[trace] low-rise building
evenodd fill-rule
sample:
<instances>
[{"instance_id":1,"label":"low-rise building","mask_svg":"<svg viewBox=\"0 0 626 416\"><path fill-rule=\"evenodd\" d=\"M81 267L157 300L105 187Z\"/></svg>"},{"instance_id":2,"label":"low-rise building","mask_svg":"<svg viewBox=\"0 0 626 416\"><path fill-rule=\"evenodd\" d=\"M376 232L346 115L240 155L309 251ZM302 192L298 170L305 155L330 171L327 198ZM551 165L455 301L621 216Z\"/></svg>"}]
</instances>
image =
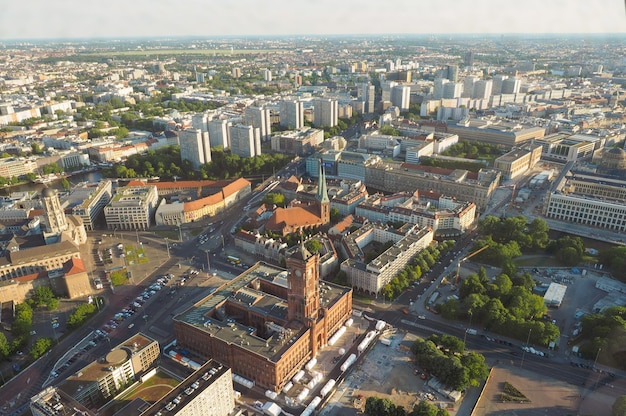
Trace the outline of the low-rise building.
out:
<instances>
[{"instance_id":1,"label":"low-rise building","mask_svg":"<svg viewBox=\"0 0 626 416\"><path fill-rule=\"evenodd\" d=\"M298 130L276 133L271 138L271 147L273 151L283 153L298 155L302 156L311 154L324 140L324 134L323 130L308 127L304 127Z\"/></svg>"},{"instance_id":2,"label":"low-rise building","mask_svg":"<svg viewBox=\"0 0 626 416\"><path fill-rule=\"evenodd\" d=\"M499 170L502 174L503 179L507 180L514 179L533 169L534 167L539 161L541 157L543 147L539 144L531 143L513 149L505 154L495 159L494 164L494 168Z\"/></svg>"},{"instance_id":3,"label":"low-rise building","mask_svg":"<svg viewBox=\"0 0 626 416\"><path fill-rule=\"evenodd\" d=\"M110 201L112 197L112 185L111 181L105 179L96 184L87 184L72 189L70 193L63 201L65 204L67 201L68 208L71 208L73 214L80 217L86 230L94 230L95 224L97 220L103 212L104 208Z\"/></svg>"}]
</instances>

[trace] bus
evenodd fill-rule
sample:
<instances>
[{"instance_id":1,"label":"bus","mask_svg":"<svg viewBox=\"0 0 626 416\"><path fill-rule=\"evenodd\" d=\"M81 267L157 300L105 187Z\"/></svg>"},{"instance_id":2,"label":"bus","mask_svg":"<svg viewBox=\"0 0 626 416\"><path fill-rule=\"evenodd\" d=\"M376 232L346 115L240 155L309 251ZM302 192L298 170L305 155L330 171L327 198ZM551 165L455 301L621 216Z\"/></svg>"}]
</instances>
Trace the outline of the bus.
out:
<instances>
[{"instance_id":1,"label":"bus","mask_svg":"<svg viewBox=\"0 0 626 416\"><path fill-rule=\"evenodd\" d=\"M227 259L230 263L237 265L241 263L241 260L239 258L232 256L228 256Z\"/></svg>"}]
</instances>

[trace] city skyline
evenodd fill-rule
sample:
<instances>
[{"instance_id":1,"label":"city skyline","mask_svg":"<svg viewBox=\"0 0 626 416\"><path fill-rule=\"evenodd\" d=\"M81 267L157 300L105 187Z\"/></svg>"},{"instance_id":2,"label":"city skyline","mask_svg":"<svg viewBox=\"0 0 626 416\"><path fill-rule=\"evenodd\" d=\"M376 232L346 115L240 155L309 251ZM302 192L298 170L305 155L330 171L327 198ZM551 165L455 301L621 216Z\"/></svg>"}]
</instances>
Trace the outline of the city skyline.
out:
<instances>
[{"instance_id":1,"label":"city skyline","mask_svg":"<svg viewBox=\"0 0 626 416\"><path fill-rule=\"evenodd\" d=\"M348 0L340 3L324 0L313 2L290 2L286 0L259 2L252 0L240 0L235 3L220 3L218 10L199 0L181 0L175 4L142 0L130 2L114 0L104 3L92 3L85 9L84 3L73 0L61 0L54 2L36 0L32 2L9 2L3 5L3 12L0 17L0 40L29 39L62 39L203 36L361 35L394 34L605 34L626 33L624 2L620 0L600 0L593 2L579 0L527 1L522 5L510 1L497 3L485 0L455 0L445 3L422 3L409 0L397 0L391 8L382 6L380 2Z\"/></svg>"}]
</instances>

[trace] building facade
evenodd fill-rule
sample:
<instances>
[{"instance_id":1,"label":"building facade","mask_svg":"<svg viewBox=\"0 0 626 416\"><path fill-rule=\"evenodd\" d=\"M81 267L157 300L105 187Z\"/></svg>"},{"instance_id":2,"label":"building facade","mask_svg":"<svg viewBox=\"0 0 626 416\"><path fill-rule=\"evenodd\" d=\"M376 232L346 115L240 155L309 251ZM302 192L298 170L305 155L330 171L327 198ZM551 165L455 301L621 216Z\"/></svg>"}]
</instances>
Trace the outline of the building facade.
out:
<instances>
[{"instance_id":1,"label":"building facade","mask_svg":"<svg viewBox=\"0 0 626 416\"><path fill-rule=\"evenodd\" d=\"M194 170L198 170L202 164L211 162L211 155L209 137L209 133L198 129L186 129L179 132L179 137L181 160L190 162L191 165Z\"/></svg>"},{"instance_id":2,"label":"building facade","mask_svg":"<svg viewBox=\"0 0 626 416\"><path fill-rule=\"evenodd\" d=\"M101 181L94 187L86 187L84 188L90 192L85 197L82 202L72 208L72 213L80 217L82 220L86 230L94 230L94 227L97 220L103 212L105 207L110 201L112 197L112 182L106 179Z\"/></svg>"},{"instance_id":3,"label":"building facade","mask_svg":"<svg viewBox=\"0 0 626 416\"><path fill-rule=\"evenodd\" d=\"M118 189L115 195L104 209L107 226L108 230L147 230L153 222L153 216L158 200L158 195L156 186L152 185L144 186L129 186Z\"/></svg>"},{"instance_id":4,"label":"building facade","mask_svg":"<svg viewBox=\"0 0 626 416\"><path fill-rule=\"evenodd\" d=\"M241 157L252 157L261 155L261 147L260 130L254 127L245 125L234 125L229 128L230 134L230 146L232 153L240 156Z\"/></svg>"},{"instance_id":5,"label":"building facade","mask_svg":"<svg viewBox=\"0 0 626 416\"><path fill-rule=\"evenodd\" d=\"M318 350L326 345L329 339L352 314L352 293L350 289L321 281L319 277L319 254L312 255L302 244L287 255L287 270L282 269L259 262L241 275L230 281L183 313L174 318L174 326L178 345L205 357L210 357L230 367L234 374L249 380L264 389L280 391L308 360L317 355Z\"/></svg>"}]
</instances>

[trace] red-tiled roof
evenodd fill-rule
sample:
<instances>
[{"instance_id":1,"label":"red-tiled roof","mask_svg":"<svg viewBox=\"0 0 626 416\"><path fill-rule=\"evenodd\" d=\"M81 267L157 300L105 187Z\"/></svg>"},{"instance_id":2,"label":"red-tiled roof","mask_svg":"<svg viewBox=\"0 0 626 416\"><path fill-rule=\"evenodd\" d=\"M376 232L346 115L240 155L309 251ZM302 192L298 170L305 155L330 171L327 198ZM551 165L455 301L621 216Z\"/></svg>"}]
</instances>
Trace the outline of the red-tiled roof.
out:
<instances>
[{"instance_id":1,"label":"red-tiled roof","mask_svg":"<svg viewBox=\"0 0 626 416\"><path fill-rule=\"evenodd\" d=\"M315 213L314 213L310 207L293 207L289 208L278 208L274 211L274 215L269 219L265 227L272 230L281 230L287 227L300 227L321 224L321 218Z\"/></svg>"},{"instance_id":2,"label":"red-tiled roof","mask_svg":"<svg viewBox=\"0 0 626 416\"><path fill-rule=\"evenodd\" d=\"M72 258L64 263L63 265L64 275L72 275L86 272L86 268L82 259L78 258Z\"/></svg>"}]
</instances>

